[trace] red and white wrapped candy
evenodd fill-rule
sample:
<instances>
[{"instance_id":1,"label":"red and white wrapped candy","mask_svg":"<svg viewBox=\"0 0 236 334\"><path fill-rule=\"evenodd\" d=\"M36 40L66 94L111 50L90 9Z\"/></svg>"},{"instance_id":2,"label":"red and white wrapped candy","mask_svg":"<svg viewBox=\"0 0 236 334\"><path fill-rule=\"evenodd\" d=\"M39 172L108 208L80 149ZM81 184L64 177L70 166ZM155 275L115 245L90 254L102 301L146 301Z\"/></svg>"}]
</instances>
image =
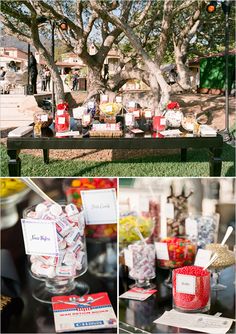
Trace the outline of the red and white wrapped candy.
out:
<instances>
[{"instance_id":1,"label":"red and white wrapped candy","mask_svg":"<svg viewBox=\"0 0 236 334\"><path fill-rule=\"evenodd\" d=\"M128 250L130 251L132 258L132 267L130 267L130 269L129 273L130 277L136 280L143 281L147 280L152 279L155 277L155 250L154 245L150 244L139 243L135 243L128 246Z\"/></svg>"},{"instance_id":2,"label":"red and white wrapped candy","mask_svg":"<svg viewBox=\"0 0 236 334\"><path fill-rule=\"evenodd\" d=\"M85 269L87 259L86 254L85 236L84 235L85 223L83 215L74 204L69 204L65 206L61 206L58 204L52 204L44 202L46 203L41 203L36 206L34 211L28 212L27 217L35 219L47 220L51 220L55 221L56 226L59 251L59 257L49 256L30 256L31 266L31 270L33 274L39 277L55 278L70 277L76 276L76 272Z\"/></svg>"}]
</instances>

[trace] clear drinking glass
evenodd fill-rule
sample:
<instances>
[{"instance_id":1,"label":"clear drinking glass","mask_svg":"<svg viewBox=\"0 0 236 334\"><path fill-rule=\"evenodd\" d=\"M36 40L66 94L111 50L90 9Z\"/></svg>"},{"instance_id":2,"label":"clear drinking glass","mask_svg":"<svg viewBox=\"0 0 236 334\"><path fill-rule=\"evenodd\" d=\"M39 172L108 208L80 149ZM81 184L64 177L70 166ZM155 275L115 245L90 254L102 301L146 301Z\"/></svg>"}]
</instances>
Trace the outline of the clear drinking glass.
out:
<instances>
[{"instance_id":1,"label":"clear drinking glass","mask_svg":"<svg viewBox=\"0 0 236 334\"><path fill-rule=\"evenodd\" d=\"M69 294L75 294L81 296L89 292L89 288L87 284L75 279L81 276L86 272L88 267L87 262L86 240L83 233L84 225L84 220L81 214L79 219L77 215L69 216L73 224L67 222L64 214L63 223L67 224L69 233L58 233L59 255L57 256L47 256L33 255L29 256L30 270L31 276L36 279L42 281L35 289L32 294L34 298L41 302L47 303L51 303L51 298L54 296ZM61 216L52 218L50 215L45 214L40 218L34 218L36 205L23 210L23 219L39 220L40 221L53 219L56 225L57 232L61 229L60 219ZM65 205L61 205L63 211L64 213ZM78 229L81 233L77 233Z\"/></svg>"}]
</instances>

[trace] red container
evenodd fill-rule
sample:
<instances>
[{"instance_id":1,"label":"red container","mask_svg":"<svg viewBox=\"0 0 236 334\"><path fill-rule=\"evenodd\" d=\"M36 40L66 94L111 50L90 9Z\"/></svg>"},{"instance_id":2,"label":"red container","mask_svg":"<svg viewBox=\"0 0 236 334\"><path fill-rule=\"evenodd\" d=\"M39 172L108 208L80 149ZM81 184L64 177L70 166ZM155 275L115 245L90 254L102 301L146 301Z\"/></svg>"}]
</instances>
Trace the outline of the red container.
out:
<instances>
[{"instance_id":1,"label":"red container","mask_svg":"<svg viewBox=\"0 0 236 334\"><path fill-rule=\"evenodd\" d=\"M153 131L161 131L165 130L166 124L166 120L164 116L154 116L153 119Z\"/></svg>"},{"instance_id":2,"label":"red container","mask_svg":"<svg viewBox=\"0 0 236 334\"><path fill-rule=\"evenodd\" d=\"M209 310L210 306L210 296L211 292L210 287L210 272L200 267L196 266L186 266L181 268L175 269L173 272L173 308L180 311L191 312L205 312Z\"/></svg>"},{"instance_id":3,"label":"red container","mask_svg":"<svg viewBox=\"0 0 236 334\"><path fill-rule=\"evenodd\" d=\"M70 116L68 112L64 110L59 110L56 112L55 119L55 131L58 132L65 132L70 130Z\"/></svg>"}]
</instances>

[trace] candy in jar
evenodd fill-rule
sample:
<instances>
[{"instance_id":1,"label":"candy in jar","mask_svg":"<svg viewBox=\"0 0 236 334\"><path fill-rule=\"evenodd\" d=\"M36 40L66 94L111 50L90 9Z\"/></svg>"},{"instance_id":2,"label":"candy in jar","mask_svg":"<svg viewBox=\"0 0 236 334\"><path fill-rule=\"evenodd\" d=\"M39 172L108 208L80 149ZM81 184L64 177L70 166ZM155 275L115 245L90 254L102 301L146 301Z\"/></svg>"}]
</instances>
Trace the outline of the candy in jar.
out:
<instances>
[{"instance_id":1,"label":"candy in jar","mask_svg":"<svg viewBox=\"0 0 236 334\"><path fill-rule=\"evenodd\" d=\"M177 268L182 266L187 265L193 264L196 252L196 245L187 239L174 237L167 237L169 238L164 238L159 241L155 243L156 248L157 262L159 267L166 268Z\"/></svg>"},{"instance_id":2,"label":"candy in jar","mask_svg":"<svg viewBox=\"0 0 236 334\"><path fill-rule=\"evenodd\" d=\"M137 242L137 243L129 245L128 247L128 251L132 259L130 263L126 263L129 267L129 273L130 277L134 279L136 281L136 285L140 287L145 287L143 286L149 285L149 280L155 278L155 252L154 245L150 244L145 244L141 242Z\"/></svg>"},{"instance_id":3,"label":"candy in jar","mask_svg":"<svg viewBox=\"0 0 236 334\"><path fill-rule=\"evenodd\" d=\"M209 310L210 306L210 297L211 293L210 284L210 273L209 271L197 266L188 266L180 268L173 270L173 306L176 310L188 312L205 312Z\"/></svg>"},{"instance_id":4,"label":"candy in jar","mask_svg":"<svg viewBox=\"0 0 236 334\"><path fill-rule=\"evenodd\" d=\"M56 132L65 132L69 130L70 130L70 116L68 112L68 103L61 103L57 105L57 109L55 117L55 128Z\"/></svg>"}]
</instances>

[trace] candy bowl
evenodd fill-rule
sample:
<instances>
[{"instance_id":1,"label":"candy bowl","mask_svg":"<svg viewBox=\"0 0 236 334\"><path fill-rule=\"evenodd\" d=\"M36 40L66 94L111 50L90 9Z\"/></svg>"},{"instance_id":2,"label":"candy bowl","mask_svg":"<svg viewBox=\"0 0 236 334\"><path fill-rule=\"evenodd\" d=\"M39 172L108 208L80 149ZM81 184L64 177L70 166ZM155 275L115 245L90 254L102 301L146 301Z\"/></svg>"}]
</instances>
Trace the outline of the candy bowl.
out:
<instances>
[{"instance_id":1,"label":"candy bowl","mask_svg":"<svg viewBox=\"0 0 236 334\"><path fill-rule=\"evenodd\" d=\"M196 244L185 237L168 237L159 240L161 241L155 243L156 252L157 260L157 264L160 268L165 269L170 269L170 273L168 277L164 282L165 286L172 288L172 270L174 269L193 264L195 258L196 250Z\"/></svg>"},{"instance_id":2,"label":"candy bowl","mask_svg":"<svg viewBox=\"0 0 236 334\"><path fill-rule=\"evenodd\" d=\"M186 113L183 118L181 123L183 128L187 131L189 132L193 132L194 130L194 126L196 122L196 118L194 114L190 113Z\"/></svg>"},{"instance_id":3,"label":"candy bowl","mask_svg":"<svg viewBox=\"0 0 236 334\"><path fill-rule=\"evenodd\" d=\"M167 127L174 128L178 128L182 125L181 124L183 118L183 114L180 110L172 109L168 109L165 114L166 122Z\"/></svg>"},{"instance_id":4,"label":"candy bowl","mask_svg":"<svg viewBox=\"0 0 236 334\"><path fill-rule=\"evenodd\" d=\"M233 251L230 251L227 245L223 245L215 243L207 245L205 249L212 251L212 252L217 254L218 256L215 261L211 264L210 269L212 273L213 282L211 286L212 290L216 290L218 291L223 290L227 288L228 287L224 285L219 283L220 273L222 270L230 266L235 264L235 255Z\"/></svg>"},{"instance_id":5,"label":"candy bowl","mask_svg":"<svg viewBox=\"0 0 236 334\"><path fill-rule=\"evenodd\" d=\"M32 254L29 258L30 268L30 273L32 277L43 282L37 286L33 293L33 297L40 302L51 303L51 298L55 295L77 294L81 296L89 292L89 288L87 284L75 279L87 272L87 260L86 241L84 233L85 224L83 212L79 212L74 204L62 205L44 202L28 208L24 210L22 222L23 235L26 237L26 229L25 225L29 225L35 224L35 226L42 224L50 225L56 238L52 241L57 244L57 252L49 254L47 249L46 242L51 236L47 235L42 232L32 234L31 238L37 240L37 250L31 251L27 250L27 254ZM25 241L25 248L28 249L29 241ZM35 230L35 227L31 227Z\"/></svg>"},{"instance_id":6,"label":"candy bowl","mask_svg":"<svg viewBox=\"0 0 236 334\"><path fill-rule=\"evenodd\" d=\"M210 297L211 293L210 280L210 276L211 276L209 271L197 266L185 266L185 267L174 269L173 274L173 291L172 289L173 297L173 308L178 311L194 313L203 312L207 312L210 308Z\"/></svg>"},{"instance_id":7,"label":"candy bowl","mask_svg":"<svg viewBox=\"0 0 236 334\"><path fill-rule=\"evenodd\" d=\"M136 287L140 288L151 289L155 287L154 283L149 282L156 277L155 268L155 249L153 244L148 244L139 241L133 244L129 245L125 252L125 263L129 269L129 275L131 279L135 280L135 284L134 284L129 287Z\"/></svg>"}]
</instances>

